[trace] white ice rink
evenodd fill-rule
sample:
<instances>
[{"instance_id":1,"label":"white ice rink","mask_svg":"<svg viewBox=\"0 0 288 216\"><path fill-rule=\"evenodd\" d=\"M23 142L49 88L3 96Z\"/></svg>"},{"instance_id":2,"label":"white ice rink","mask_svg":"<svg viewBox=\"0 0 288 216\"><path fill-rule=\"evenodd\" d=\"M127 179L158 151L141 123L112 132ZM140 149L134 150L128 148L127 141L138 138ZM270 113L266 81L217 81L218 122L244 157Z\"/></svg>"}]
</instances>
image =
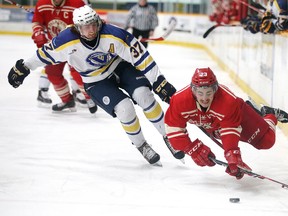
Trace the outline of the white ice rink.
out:
<instances>
[{"instance_id":1,"label":"white ice rink","mask_svg":"<svg viewBox=\"0 0 288 216\"><path fill-rule=\"evenodd\" d=\"M38 107L36 101L40 69L32 72L17 90L8 84L7 75L10 69L18 59L30 57L36 49L30 37L0 35L0 42L0 173L0 216L112 216L116 215L131 216L152 216L201 215L242 216L246 215L261 216L288 216L288 191L276 183L247 176L238 181L224 172L225 168L217 165L211 168L198 167L188 156L185 157L186 165L173 158L156 130L144 117L141 110L137 108L144 134L148 141L161 156L162 168L149 165L130 142L117 119L112 118L102 110L98 111L95 116L91 115L87 108L79 107L77 112L56 114L52 113L51 109ZM218 77L219 82L227 85L240 96L247 98L229 78L228 74L221 72L219 67L204 51L158 44L150 44L149 48L150 52L167 78L179 89L188 84L196 67L211 67ZM276 145L271 149L259 151L244 143L240 144L243 159L255 172L288 184L288 144L287 139L278 128ZM224 160L223 151L196 128L189 126L191 139L198 137L216 153L217 159ZM51 86L50 93L54 103L60 102ZM240 203L229 203L231 197L241 198ZM167 104L161 103L163 109L167 110Z\"/></svg>"}]
</instances>

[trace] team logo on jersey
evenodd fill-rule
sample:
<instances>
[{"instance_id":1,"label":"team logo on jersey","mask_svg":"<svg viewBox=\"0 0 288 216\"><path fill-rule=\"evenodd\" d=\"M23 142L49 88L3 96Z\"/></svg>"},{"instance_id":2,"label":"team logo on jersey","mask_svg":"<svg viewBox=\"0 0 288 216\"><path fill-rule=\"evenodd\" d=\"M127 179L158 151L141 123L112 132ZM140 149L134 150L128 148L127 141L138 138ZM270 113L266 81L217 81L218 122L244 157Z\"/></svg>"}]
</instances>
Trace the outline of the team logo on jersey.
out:
<instances>
[{"instance_id":1,"label":"team logo on jersey","mask_svg":"<svg viewBox=\"0 0 288 216\"><path fill-rule=\"evenodd\" d=\"M57 36L60 32L66 28L67 24L63 21L58 19L53 19L55 20L52 20L48 23L47 28L51 36L53 37Z\"/></svg>"},{"instance_id":2,"label":"team logo on jersey","mask_svg":"<svg viewBox=\"0 0 288 216\"><path fill-rule=\"evenodd\" d=\"M110 103L110 98L108 96L104 96L102 99L102 100L105 105L109 105Z\"/></svg>"},{"instance_id":3,"label":"team logo on jersey","mask_svg":"<svg viewBox=\"0 0 288 216\"><path fill-rule=\"evenodd\" d=\"M87 61L90 64L94 66L99 67L106 65L107 65L107 63L111 61L111 60L116 56L111 53L104 53L100 52L96 52L88 56Z\"/></svg>"}]
</instances>

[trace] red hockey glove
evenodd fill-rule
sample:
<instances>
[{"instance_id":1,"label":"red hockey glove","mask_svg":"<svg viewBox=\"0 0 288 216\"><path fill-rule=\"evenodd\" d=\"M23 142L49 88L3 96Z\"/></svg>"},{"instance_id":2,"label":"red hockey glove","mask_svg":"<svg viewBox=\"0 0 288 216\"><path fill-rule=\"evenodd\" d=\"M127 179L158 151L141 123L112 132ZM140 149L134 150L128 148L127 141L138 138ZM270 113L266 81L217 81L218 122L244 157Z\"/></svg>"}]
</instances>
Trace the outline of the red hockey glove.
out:
<instances>
[{"instance_id":1,"label":"red hockey glove","mask_svg":"<svg viewBox=\"0 0 288 216\"><path fill-rule=\"evenodd\" d=\"M241 153L238 147L236 150L230 150L225 152L225 157L228 163L228 167L226 169L226 173L227 173L232 176L234 176L237 178L235 179L240 179L244 176L244 172L239 169L238 167L251 171L252 169L242 161L241 154Z\"/></svg>"},{"instance_id":2,"label":"red hockey glove","mask_svg":"<svg viewBox=\"0 0 288 216\"><path fill-rule=\"evenodd\" d=\"M214 166L215 164L214 162L209 159L209 157L215 158L215 156L213 152L211 152L210 148L202 143L203 142L198 139L197 139L188 146L186 148L184 151L186 154L190 155L195 163L199 166Z\"/></svg>"},{"instance_id":3,"label":"red hockey glove","mask_svg":"<svg viewBox=\"0 0 288 216\"><path fill-rule=\"evenodd\" d=\"M37 26L33 28L33 31L32 38L34 42L38 48L42 47L48 40L47 41L46 35L44 31L43 27L39 26Z\"/></svg>"}]
</instances>

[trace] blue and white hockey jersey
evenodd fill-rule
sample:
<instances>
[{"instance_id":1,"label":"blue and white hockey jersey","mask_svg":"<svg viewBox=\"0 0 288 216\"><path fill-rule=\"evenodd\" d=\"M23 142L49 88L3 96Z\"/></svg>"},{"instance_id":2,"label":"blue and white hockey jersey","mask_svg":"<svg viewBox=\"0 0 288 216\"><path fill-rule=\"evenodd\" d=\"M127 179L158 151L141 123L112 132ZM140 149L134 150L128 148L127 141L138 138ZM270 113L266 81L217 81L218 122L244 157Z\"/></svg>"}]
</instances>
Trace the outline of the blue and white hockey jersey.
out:
<instances>
[{"instance_id":1,"label":"blue and white hockey jersey","mask_svg":"<svg viewBox=\"0 0 288 216\"><path fill-rule=\"evenodd\" d=\"M97 40L96 45L92 47L84 43L79 34L72 31L73 26L71 26L62 31L59 35L53 38L50 43L46 44L41 48L37 50L34 56L24 61L24 65L33 70L41 66L48 64L56 64L62 62L68 62L68 64L74 67L80 74L84 83L90 83L102 80L108 77L114 70L120 62L124 60L131 63L133 65L145 75L151 83L155 82L161 73L156 63L152 57L142 44L130 33L116 26L108 24L104 24L97 36Z\"/></svg>"}]
</instances>

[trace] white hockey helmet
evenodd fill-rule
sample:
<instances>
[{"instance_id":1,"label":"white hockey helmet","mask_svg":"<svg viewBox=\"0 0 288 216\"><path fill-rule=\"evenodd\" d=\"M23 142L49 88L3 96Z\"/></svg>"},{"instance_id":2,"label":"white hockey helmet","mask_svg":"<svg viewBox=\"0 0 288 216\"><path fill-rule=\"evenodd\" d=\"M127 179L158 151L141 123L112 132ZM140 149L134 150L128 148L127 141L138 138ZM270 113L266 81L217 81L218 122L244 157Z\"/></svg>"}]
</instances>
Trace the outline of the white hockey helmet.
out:
<instances>
[{"instance_id":1,"label":"white hockey helmet","mask_svg":"<svg viewBox=\"0 0 288 216\"><path fill-rule=\"evenodd\" d=\"M92 23L96 23L98 26L98 32L101 28L102 24L102 22L98 14L92 8L87 5L85 5L81 7L74 10L73 13L73 22L78 30L79 30L79 27L83 25L87 25Z\"/></svg>"}]
</instances>

